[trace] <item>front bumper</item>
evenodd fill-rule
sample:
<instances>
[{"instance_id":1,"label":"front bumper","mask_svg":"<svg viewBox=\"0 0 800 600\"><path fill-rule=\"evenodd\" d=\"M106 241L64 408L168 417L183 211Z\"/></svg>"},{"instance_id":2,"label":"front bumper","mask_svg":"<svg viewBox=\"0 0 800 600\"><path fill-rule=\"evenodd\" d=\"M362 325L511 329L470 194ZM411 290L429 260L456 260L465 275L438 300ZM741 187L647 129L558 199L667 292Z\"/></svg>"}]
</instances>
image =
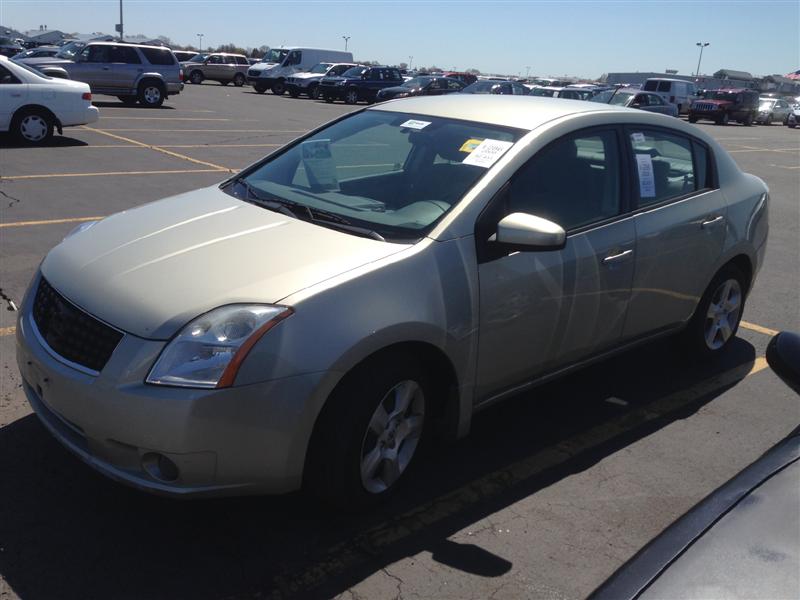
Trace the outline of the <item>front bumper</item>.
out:
<instances>
[{"instance_id":1,"label":"front bumper","mask_svg":"<svg viewBox=\"0 0 800 600\"><path fill-rule=\"evenodd\" d=\"M276 79L271 77L253 77L248 75L246 79L248 84L253 86L260 85L268 89L271 88Z\"/></svg>"},{"instance_id":2,"label":"front bumper","mask_svg":"<svg viewBox=\"0 0 800 600\"><path fill-rule=\"evenodd\" d=\"M300 488L306 449L312 431L325 373L306 374L250 385L218 390L187 389L144 384L145 376L165 343L125 335L98 377L86 374L59 361L36 333L30 311L30 292L17 320L17 360L27 398L44 426L65 446L92 467L111 478L145 491L172 496L210 496L289 492ZM163 456L177 467L178 476L169 480L151 468L153 456Z\"/></svg>"}]
</instances>

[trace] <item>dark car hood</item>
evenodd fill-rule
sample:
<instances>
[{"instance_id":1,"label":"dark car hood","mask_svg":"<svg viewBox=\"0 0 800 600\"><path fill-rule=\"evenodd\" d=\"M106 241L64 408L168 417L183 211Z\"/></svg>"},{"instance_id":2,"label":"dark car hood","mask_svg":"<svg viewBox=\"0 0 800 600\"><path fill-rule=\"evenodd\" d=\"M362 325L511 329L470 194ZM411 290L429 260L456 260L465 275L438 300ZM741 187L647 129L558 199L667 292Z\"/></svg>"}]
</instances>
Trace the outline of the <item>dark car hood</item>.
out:
<instances>
[{"instance_id":1,"label":"dark car hood","mask_svg":"<svg viewBox=\"0 0 800 600\"><path fill-rule=\"evenodd\" d=\"M716 106L724 107L725 106L729 106L734 104L734 102L729 100L719 100L715 99L711 100L704 99L700 99L695 102L699 103L710 104Z\"/></svg>"}]
</instances>

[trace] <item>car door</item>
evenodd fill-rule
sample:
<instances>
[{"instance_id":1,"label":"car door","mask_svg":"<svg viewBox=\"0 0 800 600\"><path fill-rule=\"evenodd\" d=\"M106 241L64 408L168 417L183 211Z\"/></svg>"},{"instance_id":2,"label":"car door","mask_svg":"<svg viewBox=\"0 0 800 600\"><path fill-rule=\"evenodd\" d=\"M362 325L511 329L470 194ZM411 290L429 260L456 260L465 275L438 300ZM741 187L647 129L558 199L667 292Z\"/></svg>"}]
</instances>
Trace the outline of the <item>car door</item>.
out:
<instances>
[{"instance_id":1,"label":"car door","mask_svg":"<svg viewBox=\"0 0 800 600\"><path fill-rule=\"evenodd\" d=\"M635 232L632 216L626 216L628 186L624 182L624 160L620 131L615 128L594 128L567 135L545 147L519 169L483 212L476 226L479 285L478 397L482 399L615 346L622 334L633 276ZM548 251L507 251L491 241L501 218L517 211L543 217L561 225L568 232L564 249Z\"/></svg>"},{"instance_id":2,"label":"car door","mask_svg":"<svg viewBox=\"0 0 800 600\"><path fill-rule=\"evenodd\" d=\"M108 90L111 77L109 46L99 44L97 45L90 45L83 49L77 60L74 64L69 66L69 71L70 77L74 80L85 82L89 84L92 91L98 93L102 93Z\"/></svg>"},{"instance_id":3,"label":"car door","mask_svg":"<svg viewBox=\"0 0 800 600\"><path fill-rule=\"evenodd\" d=\"M205 78L217 81L222 81L226 80L224 72L223 59L222 55L214 54L207 58L203 71Z\"/></svg>"},{"instance_id":4,"label":"car door","mask_svg":"<svg viewBox=\"0 0 800 600\"><path fill-rule=\"evenodd\" d=\"M634 338L679 325L690 318L701 296L714 274L714 269L722 251L725 238L727 209L723 194L716 184L710 150L701 142L677 131L648 127L629 127L627 131L626 141L631 151L636 207L635 223L637 240L636 267L624 337Z\"/></svg>"},{"instance_id":5,"label":"car door","mask_svg":"<svg viewBox=\"0 0 800 600\"><path fill-rule=\"evenodd\" d=\"M121 46L111 46L109 53L108 87L121 94L129 93L134 90L139 76L143 71L142 62L136 50L129 46Z\"/></svg>"},{"instance_id":6,"label":"car door","mask_svg":"<svg viewBox=\"0 0 800 600\"><path fill-rule=\"evenodd\" d=\"M646 110L660 114L671 115L672 111L669 104L667 103L657 94L648 93L646 94L642 94L645 98L647 105L646 107L642 106Z\"/></svg>"},{"instance_id":7,"label":"car door","mask_svg":"<svg viewBox=\"0 0 800 600\"><path fill-rule=\"evenodd\" d=\"M9 129L11 118L18 108L22 106L26 103L28 92L28 84L23 82L7 68L0 64L0 131L6 131Z\"/></svg>"}]
</instances>

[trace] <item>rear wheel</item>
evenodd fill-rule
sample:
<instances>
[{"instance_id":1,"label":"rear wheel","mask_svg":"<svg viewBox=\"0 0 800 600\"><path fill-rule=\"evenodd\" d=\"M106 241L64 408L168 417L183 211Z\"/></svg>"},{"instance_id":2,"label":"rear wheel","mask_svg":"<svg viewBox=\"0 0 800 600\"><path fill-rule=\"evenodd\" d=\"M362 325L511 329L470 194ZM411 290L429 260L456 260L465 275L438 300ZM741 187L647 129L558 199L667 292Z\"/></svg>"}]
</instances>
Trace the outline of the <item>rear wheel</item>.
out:
<instances>
[{"instance_id":1,"label":"rear wheel","mask_svg":"<svg viewBox=\"0 0 800 600\"><path fill-rule=\"evenodd\" d=\"M245 77L242 73L237 73L234 78L233 82L236 87L241 87L244 85L245 81Z\"/></svg>"},{"instance_id":2,"label":"rear wheel","mask_svg":"<svg viewBox=\"0 0 800 600\"><path fill-rule=\"evenodd\" d=\"M280 79L275 82L272 85L271 91L276 95L283 95L286 90L286 86L283 80Z\"/></svg>"},{"instance_id":3,"label":"rear wheel","mask_svg":"<svg viewBox=\"0 0 800 600\"><path fill-rule=\"evenodd\" d=\"M139 85L138 100L141 105L150 108L157 108L161 106L165 99L165 94L163 86L160 82L154 81L145 81Z\"/></svg>"},{"instance_id":4,"label":"rear wheel","mask_svg":"<svg viewBox=\"0 0 800 600\"><path fill-rule=\"evenodd\" d=\"M717 356L730 342L735 337L743 312L747 282L741 271L732 264L728 264L717 273L707 288L689 324L683 334L683 341L687 351L696 359L707 359Z\"/></svg>"},{"instance_id":5,"label":"rear wheel","mask_svg":"<svg viewBox=\"0 0 800 600\"><path fill-rule=\"evenodd\" d=\"M316 495L341 508L350 511L370 506L382 501L395 491L400 481L418 454L426 433L432 390L426 373L414 358L406 355L391 355L367 361L345 377L326 403L317 421L310 446L304 479L305 487Z\"/></svg>"},{"instance_id":6,"label":"rear wheel","mask_svg":"<svg viewBox=\"0 0 800 600\"><path fill-rule=\"evenodd\" d=\"M54 123L51 115L39 109L28 109L15 115L12 121L10 131L21 142L28 145L36 145L43 144L53 136Z\"/></svg>"},{"instance_id":7,"label":"rear wheel","mask_svg":"<svg viewBox=\"0 0 800 600\"><path fill-rule=\"evenodd\" d=\"M198 84L198 85L202 83L204 79L203 73L199 70L195 70L190 73L189 79L192 84Z\"/></svg>"}]
</instances>

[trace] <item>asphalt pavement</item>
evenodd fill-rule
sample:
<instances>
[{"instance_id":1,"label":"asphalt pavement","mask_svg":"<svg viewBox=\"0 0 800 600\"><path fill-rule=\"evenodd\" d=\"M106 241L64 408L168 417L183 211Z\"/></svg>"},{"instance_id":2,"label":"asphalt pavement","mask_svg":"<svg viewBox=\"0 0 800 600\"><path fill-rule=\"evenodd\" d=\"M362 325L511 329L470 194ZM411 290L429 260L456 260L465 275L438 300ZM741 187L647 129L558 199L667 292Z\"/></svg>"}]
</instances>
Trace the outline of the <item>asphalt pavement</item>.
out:
<instances>
[{"instance_id":1,"label":"asphalt pavement","mask_svg":"<svg viewBox=\"0 0 800 600\"><path fill-rule=\"evenodd\" d=\"M307 131L354 108L346 105L257 94L250 89L210 84L191 86L157 110L139 109L99 97L101 120L87 127L67 129L46 148L20 148L5 136L0 142L0 600L70 598L285 598L292 597L486 599L583 598L661 530L800 424L800 400L771 373L764 359L765 346L776 330L800 330L800 236L800 131L782 127L697 124L721 142L743 169L764 179L771 189L770 236L765 263L746 306L743 327L724 359L705 366L687 362L665 341L620 356L486 410L474 418L472 435L454 444L432 447L417 466L411 483L387 505L370 514L342 517L299 495L218 500L176 501L148 496L105 479L71 456L43 429L24 400L14 358L15 309L44 254L79 223L217 182Z\"/></svg>"}]
</instances>

